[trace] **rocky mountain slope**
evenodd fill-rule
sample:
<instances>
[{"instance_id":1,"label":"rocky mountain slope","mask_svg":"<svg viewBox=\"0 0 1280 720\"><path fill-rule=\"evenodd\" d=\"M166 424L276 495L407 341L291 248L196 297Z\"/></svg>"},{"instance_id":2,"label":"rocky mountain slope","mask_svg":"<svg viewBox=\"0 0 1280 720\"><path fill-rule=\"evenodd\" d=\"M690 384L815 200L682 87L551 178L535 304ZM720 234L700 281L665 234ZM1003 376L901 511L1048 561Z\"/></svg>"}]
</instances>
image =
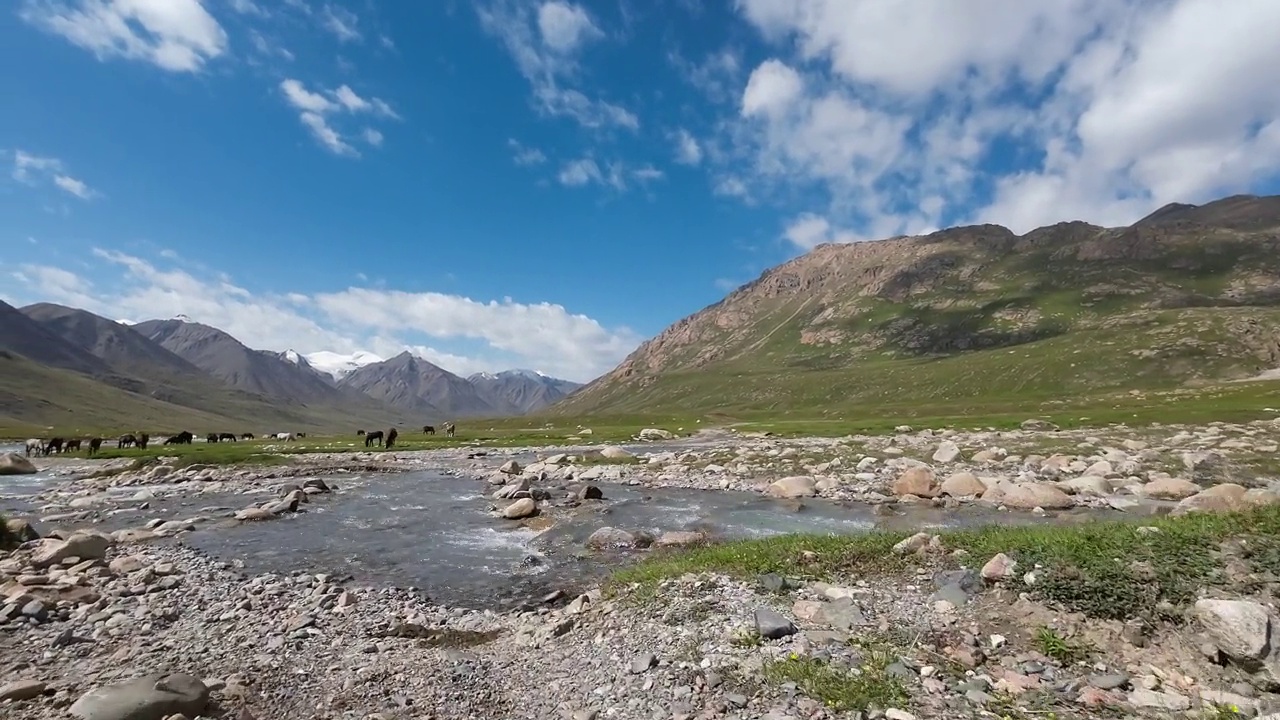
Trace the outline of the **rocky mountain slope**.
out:
<instances>
[{"instance_id":1,"label":"rocky mountain slope","mask_svg":"<svg viewBox=\"0 0 1280 720\"><path fill-rule=\"evenodd\" d=\"M388 360L359 367L346 375L338 384L342 387L353 388L395 407L414 413L426 422L444 422L454 417L501 414L499 410L484 398L470 382L408 352L404 352Z\"/></svg>"},{"instance_id":2,"label":"rocky mountain slope","mask_svg":"<svg viewBox=\"0 0 1280 720\"><path fill-rule=\"evenodd\" d=\"M618 367L557 405L555 413L722 412L726 413L851 412L931 404L935 410L970 414L990 407L1051 401L1088 394L1135 392L1249 378L1280 365L1280 197L1233 196L1201 206L1169 205L1128 227L1104 228L1081 222L1062 223L1018 235L998 225L958 227L923 236L823 246L771 270L714 305L680 321L637 349Z\"/></svg>"}]
</instances>

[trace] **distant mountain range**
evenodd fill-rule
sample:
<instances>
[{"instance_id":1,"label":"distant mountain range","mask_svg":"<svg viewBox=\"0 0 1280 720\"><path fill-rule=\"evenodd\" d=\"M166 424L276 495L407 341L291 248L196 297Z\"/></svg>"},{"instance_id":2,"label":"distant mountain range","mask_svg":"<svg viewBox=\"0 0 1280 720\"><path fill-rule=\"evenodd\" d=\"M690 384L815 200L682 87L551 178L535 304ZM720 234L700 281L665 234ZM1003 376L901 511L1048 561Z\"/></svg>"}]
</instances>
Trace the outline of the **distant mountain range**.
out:
<instances>
[{"instance_id":1,"label":"distant mountain range","mask_svg":"<svg viewBox=\"0 0 1280 720\"><path fill-rule=\"evenodd\" d=\"M257 427L262 424L294 430L340 429L350 425L370 426L431 424L463 417L514 415L541 409L575 391L580 385L523 370L463 378L406 352L387 360L363 351L351 354L279 352L251 349L224 331L182 317L125 324L78 309L43 302L19 309L0 303L0 425L70 427L108 431L165 423L203 432Z\"/></svg>"}]
</instances>

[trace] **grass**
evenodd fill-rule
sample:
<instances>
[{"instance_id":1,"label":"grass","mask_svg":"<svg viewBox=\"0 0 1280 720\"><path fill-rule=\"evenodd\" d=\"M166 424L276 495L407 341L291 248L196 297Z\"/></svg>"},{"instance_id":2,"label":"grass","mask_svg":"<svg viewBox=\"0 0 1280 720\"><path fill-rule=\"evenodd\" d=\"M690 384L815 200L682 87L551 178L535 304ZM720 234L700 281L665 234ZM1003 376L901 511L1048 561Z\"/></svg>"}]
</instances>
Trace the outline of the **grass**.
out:
<instances>
[{"instance_id":1,"label":"grass","mask_svg":"<svg viewBox=\"0 0 1280 720\"><path fill-rule=\"evenodd\" d=\"M764 679L772 684L793 683L808 696L818 700L837 712L865 711L871 708L887 709L893 707L901 708L908 702L909 696L901 680L889 674L886 669L894 659L888 651L878 648L866 648L863 663L858 669L845 670L815 658L792 655L782 660L766 662L763 668Z\"/></svg>"},{"instance_id":2,"label":"grass","mask_svg":"<svg viewBox=\"0 0 1280 720\"><path fill-rule=\"evenodd\" d=\"M1050 627L1042 627L1037 630L1035 642L1041 654L1053 659L1063 665L1068 665L1087 660L1096 653L1096 648L1087 642L1063 635Z\"/></svg>"},{"instance_id":3,"label":"grass","mask_svg":"<svg viewBox=\"0 0 1280 720\"><path fill-rule=\"evenodd\" d=\"M1097 522L1073 526L993 526L942 533L945 548L966 550L977 565L1001 551L1011 556L1026 570L1039 566L1035 583L1025 589L1044 600L1093 617L1113 619L1179 619L1178 608L1192 601L1202 586L1224 583L1220 543L1227 539L1243 539L1248 549L1241 558L1259 573L1280 571L1280 507L1271 506L1240 513L1220 514L1197 513L1175 518ZM663 551L612 575L613 589L636 584L643 589L686 573L717 572L749 579L768 572L816 579L888 577L918 561L894 554L891 547L906 534L879 531L841 536L791 535L727 543L682 551Z\"/></svg>"}]
</instances>

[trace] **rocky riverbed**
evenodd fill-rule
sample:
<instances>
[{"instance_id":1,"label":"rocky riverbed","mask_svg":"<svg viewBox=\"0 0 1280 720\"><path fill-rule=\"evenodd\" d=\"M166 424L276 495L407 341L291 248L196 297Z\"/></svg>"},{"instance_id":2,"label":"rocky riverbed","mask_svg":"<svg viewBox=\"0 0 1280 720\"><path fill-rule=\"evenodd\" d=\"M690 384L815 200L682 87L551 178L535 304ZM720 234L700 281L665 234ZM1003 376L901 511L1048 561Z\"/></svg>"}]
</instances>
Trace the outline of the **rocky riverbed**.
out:
<instances>
[{"instance_id":1,"label":"rocky riverbed","mask_svg":"<svg viewBox=\"0 0 1280 720\"><path fill-rule=\"evenodd\" d=\"M1014 432L963 433L904 430L887 437L784 439L727 434L614 448L590 446L293 456L290 466L216 468L163 463L133 470L128 461L40 460L43 481L7 493L0 506L21 511L43 535L0 557L0 709L6 718L349 718L852 718L1037 717L1169 716L1235 707L1242 717L1277 711L1272 578L1261 577L1234 594L1217 590L1187 611L1186 623L1141 627L1062 612L1032 599L1035 572L994 558L956 558L926 533L898 548L908 567L888 579L833 578L834 586L801 579L807 558L796 557L794 577L688 576L606 599L596 587L603 570L664 546L809 528L850 533L879 526L905 530L996 522L1062 522L1233 509L1270 503L1275 497L1270 465L1280 425L1257 424L1062 433L1037 426ZM522 538L498 574L520 586L515 567L549 580L524 584L511 603L447 602L442 593L410 591L448 570L413 565L412 554L434 555L429 537L406 543L380 572L367 572L374 557L315 563L316 527L370 502L389 518L435 504L457 519L445 486L490 498L467 500L472 523ZM703 497L722 498L713 512L671 518ZM355 530L393 536L423 522ZM418 504L400 507L389 483Z\"/></svg>"}]
</instances>

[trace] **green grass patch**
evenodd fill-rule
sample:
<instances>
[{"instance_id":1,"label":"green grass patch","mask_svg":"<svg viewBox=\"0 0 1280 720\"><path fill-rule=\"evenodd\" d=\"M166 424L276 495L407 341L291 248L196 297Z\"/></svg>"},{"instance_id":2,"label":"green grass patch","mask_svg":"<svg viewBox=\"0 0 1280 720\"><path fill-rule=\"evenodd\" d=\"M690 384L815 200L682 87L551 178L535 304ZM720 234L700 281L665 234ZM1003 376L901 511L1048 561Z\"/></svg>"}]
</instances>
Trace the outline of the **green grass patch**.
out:
<instances>
[{"instance_id":1,"label":"green grass patch","mask_svg":"<svg viewBox=\"0 0 1280 720\"><path fill-rule=\"evenodd\" d=\"M792 682L808 696L821 702L837 712L864 711L873 708L885 709L893 707L904 708L910 697L901 681L885 670L894 661L891 653L881 648L866 648L864 652L864 663L856 669L843 669L817 659L793 655L785 659L765 663L762 673L767 683L778 684Z\"/></svg>"},{"instance_id":2,"label":"green grass patch","mask_svg":"<svg viewBox=\"0 0 1280 720\"><path fill-rule=\"evenodd\" d=\"M1041 627L1037 631L1034 639L1038 650L1044 655L1057 661L1063 665L1069 665L1089 659L1096 653L1096 648L1087 642L1071 637L1066 636L1049 627Z\"/></svg>"},{"instance_id":3,"label":"green grass patch","mask_svg":"<svg viewBox=\"0 0 1280 720\"><path fill-rule=\"evenodd\" d=\"M1273 571L1280 562L1280 507L1271 506L1240 513L1220 514L1199 513L1173 518L1096 522L1079 525L993 526L941 533L945 548L966 550L971 563L979 566L1000 551L1019 561L1018 576L1037 566L1035 583L1026 589L1044 600L1094 617L1116 619L1132 618L1177 619L1177 608L1193 600L1201 587L1223 582L1220 544L1227 539L1240 539L1249 550L1242 557L1256 571ZM748 579L769 572L810 579L887 577L919 561L894 554L891 549L907 533L876 531L857 535L789 535L719 544L683 551L659 551L635 566L618 571L611 579L615 589L636 583L642 588L688 573L717 572ZM957 562L949 557L936 560L944 565Z\"/></svg>"}]
</instances>

